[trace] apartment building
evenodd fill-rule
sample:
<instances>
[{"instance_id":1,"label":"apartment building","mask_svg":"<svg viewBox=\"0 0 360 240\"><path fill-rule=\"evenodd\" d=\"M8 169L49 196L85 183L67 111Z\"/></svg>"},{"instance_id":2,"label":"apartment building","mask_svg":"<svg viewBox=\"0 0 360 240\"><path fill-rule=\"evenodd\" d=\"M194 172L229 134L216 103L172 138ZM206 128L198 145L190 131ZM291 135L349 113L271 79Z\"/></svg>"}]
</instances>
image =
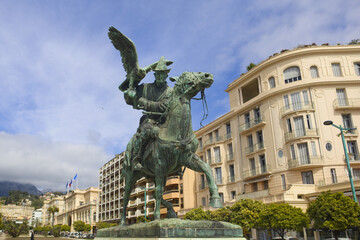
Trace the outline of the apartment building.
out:
<instances>
[{"instance_id":1,"label":"apartment building","mask_svg":"<svg viewBox=\"0 0 360 240\"><path fill-rule=\"evenodd\" d=\"M19 223L21 223L25 220L30 220L32 216L32 212L34 211L34 207L26 206L18 206L14 204L9 204L7 205L1 205L0 208L0 213L3 217L4 219L9 220L15 221Z\"/></svg>"},{"instance_id":2,"label":"apartment building","mask_svg":"<svg viewBox=\"0 0 360 240\"><path fill-rule=\"evenodd\" d=\"M125 183L124 179L120 179L120 175L124 159L124 152L117 155L112 159L100 168L99 187L101 190L99 208L99 220L106 222L119 222L121 217L123 206L123 198ZM190 170L186 170L183 177L169 177L167 180L163 197L166 200L172 203L176 212L181 216L181 210L185 208L193 208L195 205L195 193L193 188L195 173ZM138 217L146 217L151 220L153 217L155 203L154 192L154 183L143 178L138 180L134 188L131 193L127 211L127 222L130 224L135 223ZM161 218L165 218L167 212L165 206L160 209ZM187 192L183 191L187 188Z\"/></svg>"},{"instance_id":3,"label":"apartment building","mask_svg":"<svg viewBox=\"0 0 360 240\"><path fill-rule=\"evenodd\" d=\"M325 190L340 191L351 197L351 192L342 141L337 128L323 125L323 121L332 120L334 124L349 128L360 127L360 45L336 46L316 46L312 45L290 50L284 50L280 53L271 56L229 84L226 90L229 95L230 111L197 131L196 135L200 143L197 153L199 157L210 164L221 196L226 206L239 199L248 198L260 200L266 203L286 202L305 210L309 201ZM345 139L349 155L357 196L360 189L360 160L358 147L359 137L358 130L352 130L345 133ZM208 206L209 195L205 175L196 172L196 206Z\"/></svg>"}]
</instances>

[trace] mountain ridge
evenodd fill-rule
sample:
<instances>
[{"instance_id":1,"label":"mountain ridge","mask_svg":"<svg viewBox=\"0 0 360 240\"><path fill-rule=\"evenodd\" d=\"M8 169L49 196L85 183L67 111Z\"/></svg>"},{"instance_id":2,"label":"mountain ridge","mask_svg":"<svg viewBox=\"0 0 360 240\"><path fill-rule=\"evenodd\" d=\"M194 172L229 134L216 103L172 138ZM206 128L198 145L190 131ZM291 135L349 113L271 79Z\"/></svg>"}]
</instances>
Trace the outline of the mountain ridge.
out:
<instances>
[{"instance_id":1,"label":"mountain ridge","mask_svg":"<svg viewBox=\"0 0 360 240\"><path fill-rule=\"evenodd\" d=\"M7 196L9 196L9 191L17 191L26 192L29 194L38 196L43 194L42 193L35 185L34 185L30 183L21 183L9 181L0 181L0 197Z\"/></svg>"}]
</instances>

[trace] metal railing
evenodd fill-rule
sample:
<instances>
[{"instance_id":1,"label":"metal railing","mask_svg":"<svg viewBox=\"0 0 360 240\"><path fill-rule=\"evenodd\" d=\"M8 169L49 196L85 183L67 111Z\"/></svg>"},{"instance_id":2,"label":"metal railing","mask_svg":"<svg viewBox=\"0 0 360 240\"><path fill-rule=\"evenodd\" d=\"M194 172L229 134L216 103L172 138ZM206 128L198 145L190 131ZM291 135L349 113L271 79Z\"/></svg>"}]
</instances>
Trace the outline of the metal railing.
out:
<instances>
[{"instance_id":1,"label":"metal railing","mask_svg":"<svg viewBox=\"0 0 360 240\"><path fill-rule=\"evenodd\" d=\"M297 138L304 137L313 137L318 136L318 130L316 128L310 129L303 128L301 129L295 129L294 131L285 133L285 141L287 142Z\"/></svg>"},{"instance_id":2,"label":"metal railing","mask_svg":"<svg viewBox=\"0 0 360 240\"><path fill-rule=\"evenodd\" d=\"M222 176L221 178L219 177L220 178L216 177L215 179L215 183L218 184L223 184L223 181L224 183Z\"/></svg>"},{"instance_id":3,"label":"metal railing","mask_svg":"<svg viewBox=\"0 0 360 240\"><path fill-rule=\"evenodd\" d=\"M263 174L270 173L271 169L270 165L265 165L263 166L262 166L248 170L243 171L243 174L244 178L252 177Z\"/></svg>"},{"instance_id":4,"label":"metal railing","mask_svg":"<svg viewBox=\"0 0 360 240\"><path fill-rule=\"evenodd\" d=\"M206 181L200 184L199 185L199 190L203 190L208 187L208 185Z\"/></svg>"},{"instance_id":5,"label":"metal railing","mask_svg":"<svg viewBox=\"0 0 360 240\"><path fill-rule=\"evenodd\" d=\"M224 139L227 140L231 138L232 138L232 133L230 132L225 134L224 135Z\"/></svg>"},{"instance_id":6,"label":"metal railing","mask_svg":"<svg viewBox=\"0 0 360 240\"><path fill-rule=\"evenodd\" d=\"M298 102L291 104L285 106L280 109L280 112L281 116L287 115L288 114L292 112L308 110L315 110L314 107L314 102L308 101L304 102Z\"/></svg>"},{"instance_id":7,"label":"metal railing","mask_svg":"<svg viewBox=\"0 0 360 240\"><path fill-rule=\"evenodd\" d=\"M260 143L255 144L251 146L246 147L245 149L245 153L248 154L258 151L262 149L264 149L264 142L260 142Z\"/></svg>"},{"instance_id":8,"label":"metal railing","mask_svg":"<svg viewBox=\"0 0 360 240\"><path fill-rule=\"evenodd\" d=\"M252 119L250 121L243 124L239 126L239 131L241 132L246 130L250 128L259 124L260 123L264 122L264 118L265 117L261 116L260 117Z\"/></svg>"},{"instance_id":9,"label":"metal railing","mask_svg":"<svg viewBox=\"0 0 360 240\"><path fill-rule=\"evenodd\" d=\"M234 183L235 181L235 176L229 176L228 179L228 183Z\"/></svg>"},{"instance_id":10,"label":"metal railing","mask_svg":"<svg viewBox=\"0 0 360 240\"><path fill-rule=\"evenodd\" d=\"M294 168L303 166L316 165L320 165L324 164L324 160L322 156L320 155L316 155L318 156L310 156L298 157L294 159L289 159L288 162L288 167L290 168Z\"/></svg>"},{"instance_id":11,"label":"metal railing","mask_svg":"<svg viewBox=\"0 0 360 240\"><path fill-rule=\"evenodd\" d=\"M226 159L227 161L231 161L234 160L234 156L233 152L228 154L227 153Z\"/></svg>"},{"instance_id":12,"label":"metal railing","mask_svg":"<svg viewBox=\"0 0 360 240\"><path fill-rule=\"evenodd\" d=\"M346 98L342 99L335 99L333 103L333 105L335 109L340 108L360 108L360 98Z\"/></svg>"},{"instance_id":13,"label":"metal railing","mask_svg":"<svg viewBox=\"0 0 360 240\"><path fill-rule=\"evenodd\" d=\"M360 158L359 153L348 153L349 161L352 162L360 162ZM344 155L344 159L345 161L345 157Z\"/></svg>"}]
</instances>

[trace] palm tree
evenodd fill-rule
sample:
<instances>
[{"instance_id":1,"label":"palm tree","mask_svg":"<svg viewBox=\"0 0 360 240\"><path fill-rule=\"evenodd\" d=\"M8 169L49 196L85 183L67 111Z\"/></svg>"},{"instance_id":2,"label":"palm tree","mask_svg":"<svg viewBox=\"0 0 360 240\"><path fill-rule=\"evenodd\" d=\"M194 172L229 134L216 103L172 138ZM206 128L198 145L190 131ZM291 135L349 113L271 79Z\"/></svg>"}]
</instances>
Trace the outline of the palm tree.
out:
<instances>
[{"instance_id":1,"label":"palm tree","mask_svg":"<svg viewBox=\"0 0 360 240\"><path fill-rule=\"evenodd\" d=\"M54 216L56 212L59 212L59 208L55 206L52 206L47 209L48 210L51 215L52 213L52 231L54 227Z\"/></svg>"}]
</instances>

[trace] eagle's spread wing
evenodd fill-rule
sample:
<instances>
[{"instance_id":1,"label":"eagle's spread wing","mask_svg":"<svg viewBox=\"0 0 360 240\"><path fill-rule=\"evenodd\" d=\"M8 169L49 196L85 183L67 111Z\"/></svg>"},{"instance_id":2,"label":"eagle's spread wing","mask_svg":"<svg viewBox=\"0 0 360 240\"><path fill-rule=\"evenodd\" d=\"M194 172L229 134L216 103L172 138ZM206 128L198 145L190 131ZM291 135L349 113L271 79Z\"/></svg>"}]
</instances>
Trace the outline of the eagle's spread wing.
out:
<instances>
[{"instance_id":1,"label":"eagle's spread wing","mask_svg":"<svg viewBox=\"0 0 360 240\"><path fill-rule=\"evenodd\" d=\"M111 40L112 43L117 50L119 50L122 58L122 62L125 70L129 75L134 69L139 69L137 54L135 46L133 42L127 37L115 28L110 26L108 35Z\"/></svg>"}]
</instances>

